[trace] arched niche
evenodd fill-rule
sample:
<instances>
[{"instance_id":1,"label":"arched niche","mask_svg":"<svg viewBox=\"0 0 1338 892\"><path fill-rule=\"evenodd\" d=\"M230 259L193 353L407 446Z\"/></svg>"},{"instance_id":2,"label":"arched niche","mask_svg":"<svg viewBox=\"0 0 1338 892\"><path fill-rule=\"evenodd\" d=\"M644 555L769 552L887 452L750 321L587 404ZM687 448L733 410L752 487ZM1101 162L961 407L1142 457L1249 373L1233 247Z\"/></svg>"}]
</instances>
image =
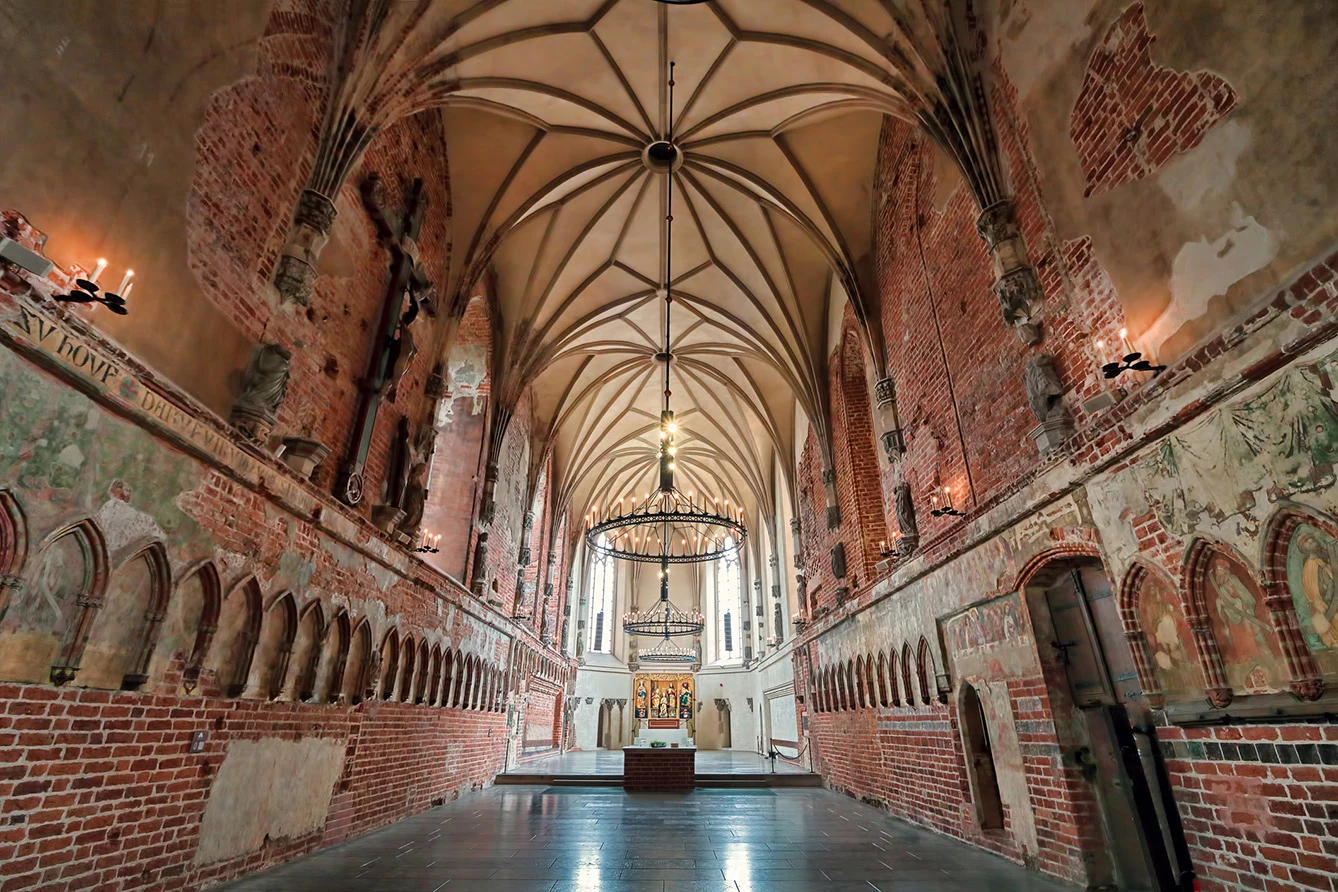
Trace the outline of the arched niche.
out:
<instances>
[{"instance_id":1,"label":"arched niche","mask_svg":"<svg viewBox=\"0 0 1338 892\"><path fill-rule=\"evenodd\" d=\"M343 699L344 674L350 669L351 623L347 610L341 609L328 627L316 666L315 680L313 686L312 699L317 702L335 703Z\"/></svg>"},{"instance_id":2,"label":"arched niche","mask_svg":"<svg viewBox=\"0 0 1338 892\"><path fill-rule=\"evenodd\" d=\"M410 702L412 698L415 675L419 662L418 657L419 653L417 644L411 635L405 637L401 647L401 667L396 699L402 702Z\"/></svg>"},{"instance_id":3,"label":"arched niche","mask_svg":"<svg viewBox=\"0 0 1338 892\"><path fill-rule=\"evenodd\" d=\"M63 684L74 679L80 668L84 647L97 611L103 605L109 573L107 551L101 531L93 520L87 519L62 527L47 537L27 565L21 585L5 587L10 596L0 623L0 677L17 681ZM4 522L12 529L13 517ZM8 547L17 555L17 545Z\"/></svg>"},{"instance_id":4,"label":"arched niche","mask_svg":"<svg viewBox=\"0 0 1338 892\"><path fill-rule=\"evenodd\" d=\"M901 653L901 674L903 694L906 706L914 706L916 702L912 680L912 672L914 661L909 643L904 641Z\"/></svg>"},{"instance_id":5,"label":"arched niche","mask_svg":"<svg viewBox=\"0 0 1338 892\"><path fill-rule=\"evenodd\" d=\"M291 661L293 643L295 639L298 622L298 612L292 593L284 592L273 599L264 614L260 637L257 646L248 688L251 696L276 699L282 695Z\"/></svg>"},{"instance_id":6,"label":"arched niche","mask_svg":"<svg viewBox=\"0 0 1338 892\"><path fill-rule=\"evenodd\" d=\"M102 607L96 613L86 645L79 680L80 685L96 688L136 690L148 683L151 658L166 615L171 587L171 573L165 547L161 542L151 542L135 549L112 571Z\"/></svg>"},{"instance_id":7,"label":"arched niche","mask_svg":"<svg viewBox=\"0 0 1338 892\"><path fill-rule=\"evenodd\" d=\"M926 638L921 637L917 651L917 678L921 703L929 706L937 697L937 684L936 673L931 648Z\"/></svg>"},{"instance_id":8,"label":"arched niche","mask_svg":"<svg viewBox=\"0 0 1338 892\"><path fill-rule=\"evenodd\" d=\"M381 645L379 662L382 673L379 692L380 699L387 701L394 697L396 685L398 679L400 654L399 637L397 630L391 629L387 633Z\"/></svg>"},{"instance_id":9,"label":"arched niche","mask_svg":"<svg viewBox=\"0 0 1338 892\"><path fill-rule=\"evenodd\" d=\"M169 671L180 671L180 690L188 695L197 691L205 660L218 632L223 599L221 582L217 568L212 561L202 560L188 567L182 575L168 604L167 616L157 642L149 675L160 678Z\"/></svg>"},{"instance_id":10,"label":"arched niche","mask_svg":"<svg viewBox=\"0 0 1338 892\"><path fill-rule=\"evenodd\" d=\"M262 597L258 581L252 575L233 586L224 597L214 641L205 658L203 675L212 679L212 686L228 697L239 697L245 692L261 630L263 615Z\"/></svg>"},{"instance_id":11,"label":"arched niche","mask_svg":"<svg viewBox=\"0 0 1338 892\"><path fill-rule=\"evenodd\" d=\"M357 704L362 702L375 682L372 664L373 650L373 638L369 621L365 617L353 633L343 674L343 682L342 689L344 697L349 704Z\"/></svg>"},{"instance_id":12,"label":"arched niche","mask_svg":"<svg viewBox=\"0 0 1338 892\"><path fill-rule=\"evenodd\" d=\"M1224 548L1199 539L1187 553L1184 577L1191 607L1190 619L1206 620L1211 636L1199 636L1201 663L1212 687L1216 664L1220 660L1222 678L1233 695L1273 693L1287 690L1290 685L1290 674L1280 641L1273 626L1262 589L1242 560Z\"/></svg>"},{"instance_id":13,"label":"arched niche","mask_svg":"<svg viewBox=\"0 0 1338 892\"><path fill-rule=\"evenodd\" d=\"M981 830L998 830L1004 828L1004 809L987 716L981 699L973 684L963 682L959 705L960 728L976 818Z\"/></svg>"},{"instance_id":14,"label":"arched niche","mask_svg":"<svg viewBox=\"0 0 1338 892\"><path fill-rule=\"evenodd\" d=\"M443 669L439 705L448 708L454 706L453 699L456 689L455 684L459 666L458 656L453 648L447 648L443 658Z\"/></svg>"},{"instance_id":15,"label":"arched niche","mask_svg":"<svg viewBox=\"0 0 1338 892\"><path fill-rule=\"evenodd\" d=\"M856 658L854 665L854 700L853 707L857 710L867 707L865 676L865 663L862 656Z\"/></svg>"},{"instance_id":16,"label":"arched niche","mask_svg":"<svg viewBox=\"0 0 1338 892\"><path fill-rule=\"evenodd\" d=\"M313 601L301 611L291 649L290 665L282 686L282 695L284 699L304 702L313 699L315 692L316 671L326 632L326 626L320 601Z\"/></svg>"},{"instance_id":17,"label":"arched niche","mask_svg":"<svg viewBox=\"0 0 1338 892\"><path fill-rule=\"evenodd\" d=\"M430 651L425 639L419 644L416 671L416 677L413 688L413 695L412 702L419 704L426 702L427 685L432 667L430 661Z\"/></svg>"},{"instance_id":18,"label":"arched niche","mask_svg":"<svg viewBox=\"0 0 1338 892\"><path fill-rule=\"evenodd\" d=\"M443 661L442 652L439 644L434 644L431 653L430 663L431 669L428 684L425 690L424 701L427 705L437 706L439 702L442 669Z\"/></svg>"},{"instance_id":19,"label":"arched niche","mask_svg":"<svg viewBox=\"0 0 1338 892\"><path fill-rule=\"evenodd\" d=\"M901 698L897 664L898 666L896 647L891 647L887 652L886 660L889 701L891 706L900 706L902 702Z\"/></svg>"}]
</instances>

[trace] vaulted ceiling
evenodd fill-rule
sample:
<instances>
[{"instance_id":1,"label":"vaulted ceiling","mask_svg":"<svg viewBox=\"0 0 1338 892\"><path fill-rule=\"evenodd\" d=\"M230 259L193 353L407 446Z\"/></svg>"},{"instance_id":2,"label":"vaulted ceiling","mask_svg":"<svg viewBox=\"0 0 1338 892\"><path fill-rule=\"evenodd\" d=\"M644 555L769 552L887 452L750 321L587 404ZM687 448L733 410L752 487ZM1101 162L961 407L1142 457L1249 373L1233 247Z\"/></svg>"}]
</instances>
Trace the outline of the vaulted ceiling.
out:
<instances>
[{"instance_id":1,"label":"vaulted ceiling","mask_svg":"<svg viewBox=\"0 0 1338 892\"><path fill-rule=\"evenodd\" d=\"M796 403L825 434L826 358L835 308L848 293L857 316L876 315L870 263L875 163L883 114L919 117L934 104L946 10L933 0L733 0L672 6L647 0L437 0L429 4L394 4L390 15L412 6L438 25L405 19L397 43L381 41L387 62L377 88L406 106L442 104L447 126L455 232L449 292L463 295L491 286L502 320L496 398L512 404L530 387L538 419L536 453L552 447L559 504L576 512L653 488L662 390L663 303L659 291L670 261L674 296L672 392L681 427L679 484L773 512L772 458L793 456ZM664 232L669 178L643 161L645 147L662 138L678 144L684 160L675 173L672 255ZM666 84L670 61L677 63L673 109ZM384 85L398 65L414 83ZM876 356L876 326L864 335Z\"/></svg>"}]
</instances>

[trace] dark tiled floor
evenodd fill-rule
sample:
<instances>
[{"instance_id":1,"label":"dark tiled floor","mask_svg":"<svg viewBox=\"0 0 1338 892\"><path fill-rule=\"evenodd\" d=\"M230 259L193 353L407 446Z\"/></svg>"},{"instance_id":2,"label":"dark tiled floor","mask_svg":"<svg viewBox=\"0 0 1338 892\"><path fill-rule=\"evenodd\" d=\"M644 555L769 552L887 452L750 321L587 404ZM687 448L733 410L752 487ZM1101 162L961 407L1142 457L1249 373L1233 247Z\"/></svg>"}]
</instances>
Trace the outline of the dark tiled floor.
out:
<instances>
[{"instance_id":1,"label":"dark tiled floor","mask_svg":"<svg viewBox=\"0 0 1338 892\"><path fill-rule=\"evenodd\" d=\"M228 892L634 892L952 892L1070 892L1074 888L1038 876L984 852L889 817L872 808L825 790L700 790L688 795L627 795L619 789L496 787L323 852L225 887Z\"/></svg>"}]
</instances>

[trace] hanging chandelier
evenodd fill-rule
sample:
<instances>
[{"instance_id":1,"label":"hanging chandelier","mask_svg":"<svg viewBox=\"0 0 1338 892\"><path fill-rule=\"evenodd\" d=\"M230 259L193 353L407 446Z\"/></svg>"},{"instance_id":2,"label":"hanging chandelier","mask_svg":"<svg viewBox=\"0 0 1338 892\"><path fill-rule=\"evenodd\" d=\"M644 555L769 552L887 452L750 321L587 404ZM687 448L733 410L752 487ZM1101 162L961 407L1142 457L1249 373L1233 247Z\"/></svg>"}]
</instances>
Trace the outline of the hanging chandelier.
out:
<instances>
[{"instance_id":1,"label":"hanging chandelier","mask_svg":"<svg viewBox=\"0 0 1338 892\"><path fill-rule=\"evenodd\" d=\"M639 654L637 658L638 662L662 665L685 665L697 662L697 657L694 652L682 649L672 642L667 635L663 640L654 647Z\"/></svg>"}]
</instances>

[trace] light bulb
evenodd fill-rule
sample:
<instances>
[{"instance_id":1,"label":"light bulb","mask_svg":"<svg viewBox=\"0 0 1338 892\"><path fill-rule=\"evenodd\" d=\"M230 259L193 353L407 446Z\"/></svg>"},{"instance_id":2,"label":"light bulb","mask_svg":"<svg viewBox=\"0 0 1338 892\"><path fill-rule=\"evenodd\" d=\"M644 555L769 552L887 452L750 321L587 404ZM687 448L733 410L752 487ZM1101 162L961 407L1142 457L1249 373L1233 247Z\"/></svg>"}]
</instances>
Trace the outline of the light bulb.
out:
<instances>
[{"instance_id":1,"label":"light bulb","mask_svg":"<svg viewBox=\"0 0 1338 892\"><path fill-rule=\"evenodd\" d=\"M678 428L675 422L669 422L668 429L669 433L677 433Z\"/></svg>"},{"instance_id":2,"label":"light bulb","mask_svg":"<svg viewBox=\"0 0 1338 892\"><path fill-rule=\"evenodd\" d=\"M1119 335L1122 340L1127 338L1127 328L1120 328Z\"/></svg>"}]
</instances>

